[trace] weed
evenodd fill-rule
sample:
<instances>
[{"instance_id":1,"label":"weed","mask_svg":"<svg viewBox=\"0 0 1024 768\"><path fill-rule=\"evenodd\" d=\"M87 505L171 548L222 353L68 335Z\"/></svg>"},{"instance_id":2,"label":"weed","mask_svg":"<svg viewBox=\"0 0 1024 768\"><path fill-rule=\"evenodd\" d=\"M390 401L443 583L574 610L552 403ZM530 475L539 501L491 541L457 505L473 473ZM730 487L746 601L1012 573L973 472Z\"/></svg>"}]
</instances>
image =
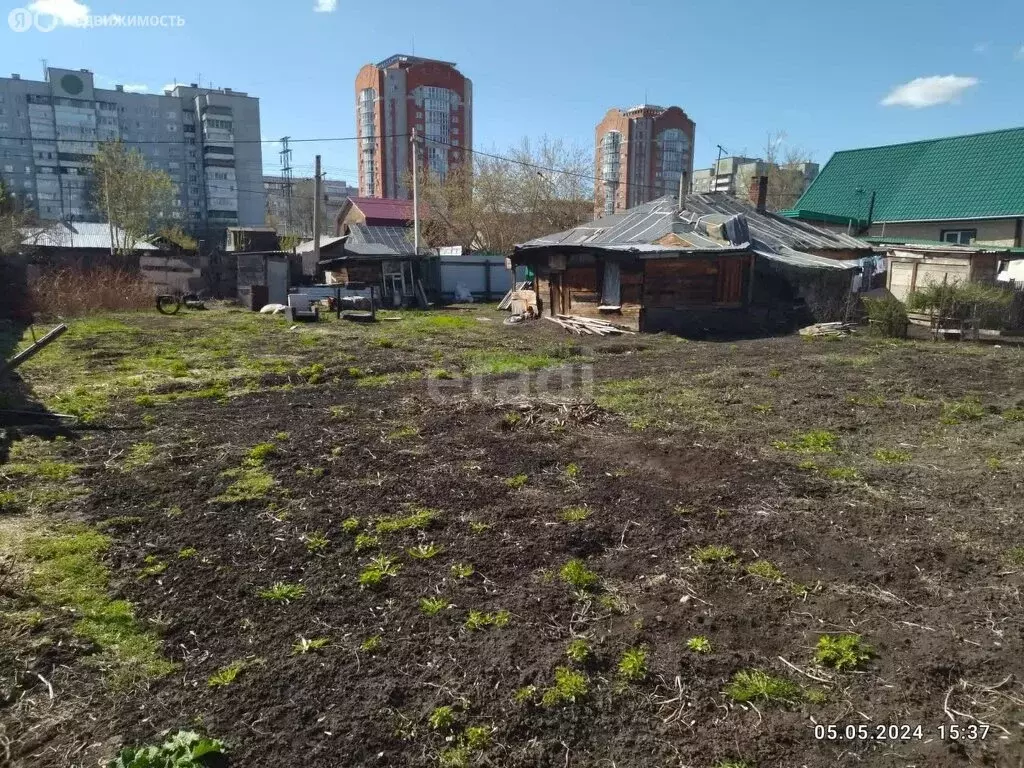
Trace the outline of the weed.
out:
<instances>
[{"instance_id":1,"label":"weed","mask_svg":"<svg viewBox=\"0 0 1024 768\"><path fill-rule=\"evenodd\" d=\"M380 555L371 559L369 565L359 574L358 581L362 588L374 588L380 586L386 578L395 577L402 567L393 558L386 555Z\"/></svg>"},{"instance_id":2,"label":"weed","mask_svg":"<svg viewBox=\"0 0 1024 768\"><path fill-rule=\"evenodd\" d=\"M384 649L384 644L383 637L378 634L366 638L360 645L360 650L366 653L373 654L380 652Z\"/></svg>"},{"instance_id":3,"label":"weed","mask_svg":"<svg viewBox=\"0 0 1024 768\"><path fill-rule=\"evenodd\" d=\"M687 650L699 654L708 654L712 652L712 646L709 639L705 636L696 636L688 639L686 643Z\"/></svg>"},{"instance_id":4,"label":"weed","mask_svg":"<svg viewBox=\"0 0 1024 768\"><path fill-rule=\"evenodd\" d=\"M586 520L591 514L590 509L585 506L576 506L564 509L560 514L561 519L565 522L580 522Z\"/></svg>"},{"instance_id":5,"label":"weed","mask_svg":"<svg viewBox=\"0 0 1024 768\"><path fill-rule=\"evenodd\" d=\"M484 532L490 529L491 525L489 524L478 521L470 521L469 524L470 530L475 534L479 534Z\"/></svg>"},{"instance_id":6,"label":"weed","mask_svg":"<svg viewBox=\"0 0 1024 768\"><path fill-rule=\"evenodd\" d=\"M301 655L324 648L329 644L329 638L323 637L308 639L301 636L298 641L293 645L292 652L293 655Z\"/></svg>"},{"instance_id":7,"label":"weed","mask_svg":"<svg viewBox=\"0 0 1024 768\"><path fill-rule=\"evenodd\" d=\"M166 510L165 515L169 518L173 519L179 517L183 514L182 508L178 505L173 505Z\"/></svg>"},{"instance_id":8,"label":"weed","mask_svg":"<svg viewBox=\"0 0 1024 768\"><path fill-rule=\"evenodd\" d=\"M555 680L553 686L545 691L541 700L542 705L548 707L555 706L567 702L574 702L588 692L588 682L585 675L570 668L561 666L556 668L554 674Z\"/></svg>"},{"instance_id":9,"label":"weed","mask_svg":"<svg viewBox=\"0 0 1024 768\"><path fill-rule=\"evenodd\" d=\"M98 523L96 527L101 530L113 530L132 527L144 523L143 518L138 516L129 516L124 515L108 518Z\"/></svg>"},{"instance_id":10,"label":"weed","mask_svg":"<svg viewBox=\"0 0 1024 768\"><path fill-rule=\"evenodd\" d=\"M588 569L584 561L577 558L573 558L566 563L560 570L559 574L562 580L567 584L578 590L585 591L594 587L599 583L600 577L594 572Z\"/></svg>"},{"instance_id":11,"label":"weed","mask_svg":"<svg viewBox=\"0 0 1024 768\"><path fill-rule=\"evenodd\" d=\"M598 596L598 603L604 608L616 614L624 614L628 612L629 608L629 604L621 597L613 593L606 593Z\"/></svg>"},{"instance_id":12,"label":"weed","mask_svg":"<svg viewBox=\"0 0 1024 768\"><path fill-rule=\"evenodd\" d=\"M202 737L192 731L179 731L158 745L125 748L121 750L116 758L107 764L107 768L202 768L202 766L212 765L211 758L224 755L227 751L222 741Z\"/></svg>"},{"instance_id":13,"label":"weed","mask_svg":"<svg viewBox=\"0 0 1024 768\"><path fill-rule=\"evenodd\" d=\"M181 549L178 553L178 559L190 559L196 557L198 554L198 549L191 547Z\"/></svg>"},{"instance_id":14,"label":"weed","mask_svg":"<svg viewBox=\"0 0 1024 768\"><path fill-rule=\"evenodd\" d=\"M330 543L326 536L323 532L315 532L305 536L305 546L308 551L312 553L322 552Z\"/></svg>"},{"instance_id":15,"label":"weed","mask_svg":"<svg viewBox=\"0 0 1024 768\"><path fill-rule=\"evenodd\" d=\"M772 368L767 373L768 377L773 378L780 378L782 375L782 371L776 368Z\"/></svg>"},{"instance_id":16,"label":"weed","mask_svg":"<svg viewBox=\"0 0 1024 768\"><path fill-rule=\"evenodd\" d=\"M361 521L355 517L349 517L342 522L341 526L344 532L351 534L358 530Z\"/></svg>"},{"instance_id":17,"label":"weed","mask_svg":"<svg viewBox=\"0 0 1024 768\"><path fill-rule=\"evenodd\" d=\"M825 430L813 430L808 432L797 434L793 442L773 441L772 446L780 450L806 454L834 452L838 438L833 432Z\"/></svg>"},{"instance_id":18,"label":"weed","mask_svg":"<svg viewBox=\"0 0 1024 768\"><path fill-rule=\"evenodd\" d=\"M736 558L736 553L731 547L723 545L708 545L703 547L695 549L692 555L697 562L706 564L716 562L729 562Z\"/></svg>"},{"instance_id":19,"label":"weed","mask_svg":"<svg viewBox=\"0 0 1024 768\"><path fill-rule=\"evenodd\" d=\"M886 403L886 399L884 395L880 394L875 394L877 395L863 396L854 395L848 397L847 400L850 404L877 407L884 407Z\"/></svg>"},{"instance_id":20,"label":"weed","mask_svg":"<svg viewBox=\"0 0 1024 768\"><path fill-rule=\"evenodd\" d=\"M140 578L145 578L160 575L168 568L167 564L161 561L154 555L149 555L144 558L144 566L140 572Z\"/></svg>"},{"instance_id":21,"label":"weed","mask_svg":"<svg viewBox=\"0 0 1024 768\"><path fill-rule=\"evenodd\" d=\"M872 457L879 462L887 464L904 463L910 460L911 456L908 452L881 448L873 452Z\"/></svg>"},{"instance_id":22,"label":"weed","mask_svg":"<svg viewBox=\"0 0 1024 768\"><path fill-rule=\"evenodd\" d=\"M141 395L134 398L135 404L143 408L151 408L157 406L157 399L150 395Z\"/></svg>"},{"instance_id":23,"label":"weed","mask_svg":"<svg viewBox=\"0 0 1024 768\"><path fill-rule=\"evenodd\" d=\"M873 651L870 646L862 643L859 636L851 634L842 634L838 635L823 635L819 638L815 653L815 661L820 665L833 668L839 671L846 671L855 669L874 655Z\"/></svg>"},{"instance_id":24,"label":"weed","mask_svg":"<svg viewBox=\"0 0 1024 768\"><path fill-rule=\"evenodd\" d=\"M805 460L798 463L797 467L801 470L808 471L816 471L819 469L819 465L812 460Z\"/></svg>"},{"instance_id":25,"label":"weed","mask_svg":"<svg viewBox=\"0 0 1024 768\"><path fill-rule=\"evenodd\" d=\"M268 600L286 603L301 598L306 594L307 590L304 585L281 582L276 582L269 588L262 590L258 593L260 597Z\"/></svg>"},{"instance_id":26,"label":"weed","mask_svg":"<svg viewBox=\"0 0 1024 768\"><path fill-rule=\"evenodd\" d=\"M535 696L537 692L537 687L534 685L527 685L516 690L513 695L513 701L518 704L524 704L532 700Z\"/></svg>"},{"instance_id":27,"label":"weed","mask_svg":"<svg viewBox=\"0 0 1024 768\"><path fill-rule=\"evenodd\" d=\"M131 604L122 600L114 600L108 595L109 573L100 558L110 545L107 537L85 526L68 526L58 530L26 538L22 545L25 556L35 564L27 585L32 594L42 605L80 617L72 627L75 634L95 644L100 650L96 660L109 671L115 688L138 681L170 674L177 666L161 656L161 643L155 635L144 631L135 617Z\"/></svg>"},{"instance_id":28,"label":"weed","mask_svg":"<svg viewBox=\"0 0 1024 768\"><path fill-rule=\"evenodd\" d=\"M764 403L760 404L754 404L752 408L756 413L765 414L772 413L774 407L769 403Z\"/></svg>"},{"instance_id":29,"label":"weed","mask_svg":"<svg viewBox=\"0 0 1024 768\"><path fill-rule=\"evenodd\" d=\"M500 424L501 428L506 431L511 431L523 420L520 414L513 412L507 412L501 417Z\"/></svg>"},{"instance_id":30,"label":"weed","mask_svg":"<svg viewBox=\"0 0 1024 768\"><path fill-rule=\"evenodd\" d=\"M748 573L752 575L768 581L776 582L780 582L784 580L785 574L775 565L771 561L761 559L749 565L746 569Z\"/></svg>"},{"instance_id":31,"label":"weed","mask_svg":"<svg viewBox=\"0 0 1024 768\"><path fill-rule=\"evenodd\" d=\"M324 365L319 363L315 363L306 367L300 368L297 373L301 377L305 379L309 384L314 385L321 383L323 379L326 369Z\"/></svg>"},{"instance_id":32,"label":"weed","mask_svg":"<svg viewBox=\"0 0 1024 768\"><path fill-rule=\"evenodd\" d=\"M434 557L443 551L443 547L432 542L428 544L419 544L406 550L408 555L416 559L429 559Z\"/></svg>"},{"instance_id":33,"label":"weed","mask_svg":"<svg viewBox=\"0 0 1024 768\"><path fill-rule=\"evenodd\" d=\"M468 578L474 574L474 568L472 565L465 563L456 563L451 566L450 571L453 578L462 579Z\"/></svg>"},{"instance_id":34,"label":"weed","mask_svg":"<svg viewBox=\"0 0 1024 768\"><path fill-rule=\"evenodd\" d=\"M471 755L468 746L461 743L456 746L444 750L438 756L438 763L441 768L469 768Z\"/></svg>"},{"instance_id":35,"label":"weed","mask_svg":"<svg viewBox=\"0 0 1024 768\"><path fill-rule=\"evenodd\" d=\"M644 679L648 676L647 651L644 647L635 647L627 650L620 659L618 665L618 671L622 678L631 682L636 682Z\"/></svg>"},{"instance_id":36,"label":"weed","mask_svg":"<svg viewBox=\"0 0 1024 768\"><path fill-rule=\"evenodd\" d=\"M989 469L993 471L997 471L1001 470L1003 466L1002 462L999 458L995 457L990 457L986 459L986 465Z\"/></svg>"},{"instance_id":37,"label":"weed","mask_svg":"<svg viewBox=\"0 0 1024 768\"><path fill-rule=\"evenodd\" d=\"M966 397L959 401L947 402L943 404L942 413L939 420L942 424L955 425L964 421L981 419L986 413L985 409L976 398Z\"/></svg>"},{"instance_id":38,"label":"weed","mask_svg":"<svg viewBox=\"0 0 1024 768\"><path fill-rule=\"evenodd\" d=\"M208 687L221 687L229 685L237 679L238 675L242 672L246 665L244 661L238 660L220 669L208 678Z\"/></svg>"},{"instance_id":39,"label":"weed","mask_svg":"<svg viewBox=\"0 0 1024 768\"><path fill-rule=\"evenodd\" d=\"M490 745L492 734L492 728L485 726L469 726L464 733L465 745L472 751L481 751L485 749Z\"/></svg>"},{"instance_id":40,"label":"weed","mask_svg":"<svg viewBox=\"0 0 1024 768\"><path fill-rule=\"evenodd\" d=\"M1005 563L1010 566L1024 566L1024 546L1017 546L1008 549L1003 553L1002 558Z\"/></svg>"},{"instance_id":41,"label":"weed","mask_svg":"<svg viewBox=\"0 0 1024 768\"><path fill-rule=\"evenodd\" d=\"M680 504L676 504L673 508L673 514L681 517L685 517L691 515L694 509L685 505Z\"/></svg>"},{"instance_id":42,"label":"weed","mask_svg":"<svg viewBox=\"0 0 1024 768\"><path fill-rule=\"evenodd\" d=\"M470 610L468 616L464 625L467 630L472 631L483 629L490 626L499 627L503 627L507 625L510 619L510 615L507 610L503 610L493 613L487 613L476 610Z\"/></svg>"},{"instance_id":43,"label":"weed","mask_svg":"<svg viewBox=\"0 0 1024 768\"><path fill-rule=\"evenodd\" d=\"M1002 416L1005 420L1013 422L1024 422L1024 408L1017 407L1008 409L1002 412Z\"/></svg>"},{"instance_id":44,"label":"weed","mask_svg":"<svg viewBox=\"0 0 1024 768\"><path fill-rule=\"evenodd\" d=\"M554 354L530 353L523 353L510 350L475 350L467 354L467 360L469 373L474 374L496 375L539 370L559 364Z\"/></svg>"},{"instance_id":45,"label":"weed","mask_svg":"<svg viewBox=\"0 0 1024 768\"><path fill-rule=\"evenodd\" d=\"M579 637L573 639L567 647L566 654L571 660L577 663L583 663L591 656L591 649L589 644L585 638Z\"/></svg>"},{"instance_id":46,"label":"weed","mask_svg":"<svg viewBox=\"0 0 1024 768\"><path fill-rule=\"evenodd\" d=\"M377 533L383 535L408 530L419 530L427 528L437 517L437 511L424 508L413 508L412 514L404 516L383 517L377 519L375 528Z\"/></svg>"},{"instance_id":47,"label":"weed","mask_svg":"<svg viewBox=\"0 0 1024 768\"><path fill-rule=\"evenodd\" d=\"M571 463L566 466L564 472L565 476L570 480L574 480L578 478L581 474L581 470L579 466L575 463Z\"/></svg>"},{"instance_id":48,"label":"weed","mask_svg":"<svg viewBox=\"0 0 1024 768\"><path fill-rule=\"evenodd\" d=\"M518 474L504 480L505 485L514 490L521 489L528 481L528 475L524 474Z\"/></svg>"},{"instance_id":49,"label":"weed","mask_svg":"<svg viewBox=\"0 0 1024 768\"><path fill-rule=\"evenodd\" d=\"M441 730L446 731L450 730L454 727L456 720L454 707L448 705L444 705L436 708L431 714L428 720L431 727L435 730Z\"/></svg>"},{"instance_id":50,"label":"weed","mask_svg":"<svg viewBox=\"0 0 1024 768\"><path fill-rule=\"evenodd\" d=\"M799 687L787 679L773 676L759 669L737 671L723 693L731 699L737 702L746 702L758 699L768 701L787 701L798 697L800 693Z\"/></svg>"},{"instance_id":51,"label":"weed","mask_svg":"<svg viewBox=\"0 0 1024 768\"><path fill-rule=\"evenodd\" d=\"M369 549L378 547L380 544L379 537L364 533L360 533L355 537L354 550L358 552Z\"/></svg>"},{"instance_id":52,"label":"weed","mask_svg":"<svg viewBox=\"0 0 1024 768\"><path fill-rule=\"evenodd\" d=\"M41 480L58 481L68 480L78 469L78 465L48 460L30 462L6 464L3 468L3 473L10 476L21 476L37 478Z\"/></svg>"},{"instance_id":53,"label":"weed","mask_svg":"<svg viewBox=\"0 0 1024 768\"><path fill-rule=\"evenodd\" d=\"M442 597L435 597L431 598L421 598L419 604L420 610L425 614L432 617L447 609L449 605L448 601Z\"/></svg>"}]
</instances>

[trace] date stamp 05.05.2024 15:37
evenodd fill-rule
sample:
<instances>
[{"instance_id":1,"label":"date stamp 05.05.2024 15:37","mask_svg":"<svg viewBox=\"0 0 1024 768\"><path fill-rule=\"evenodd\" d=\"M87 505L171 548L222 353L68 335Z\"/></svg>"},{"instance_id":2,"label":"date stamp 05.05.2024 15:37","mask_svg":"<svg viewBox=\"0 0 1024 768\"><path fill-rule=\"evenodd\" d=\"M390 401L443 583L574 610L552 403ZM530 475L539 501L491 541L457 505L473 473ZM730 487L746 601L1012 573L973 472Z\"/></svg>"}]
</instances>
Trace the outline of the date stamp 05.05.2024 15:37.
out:
<instances>
[{"instance_id":1,"label":"date stamp 05.05.2024 15:37","mask_svg":"<svg viewBox=\"0 0 1024 768\"><path fill-rule=\"evenodd\" d=\"M867 741L913 741L934 738L951 741L980 741L987 738L990 728L988 724L976 724L964 725L943 723L934 727L904 724L816 724L813 728L814 738L819 741L840 742Z\"/></svg>"}]
</instances>

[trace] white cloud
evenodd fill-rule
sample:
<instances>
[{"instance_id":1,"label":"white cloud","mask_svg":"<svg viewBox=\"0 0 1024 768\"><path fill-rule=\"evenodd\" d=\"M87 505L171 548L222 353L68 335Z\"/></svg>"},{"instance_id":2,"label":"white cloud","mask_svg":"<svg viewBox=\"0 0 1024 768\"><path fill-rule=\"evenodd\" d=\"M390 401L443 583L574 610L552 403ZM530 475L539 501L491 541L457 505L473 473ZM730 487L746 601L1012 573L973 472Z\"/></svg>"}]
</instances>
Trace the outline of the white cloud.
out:
<instances>
[{"instance_id":1,"label":"white cloud","mask_svg":"<svg viewBox=\"0 0 1024 768\"><path fill-rule=\"evenodd\" d=\"M886 106L904 106L916 108L928 107L946 103L957 102L963 93L980 82L977 78L952 75L917 78L907 83L894 87L891 91L880 103Z\"/></svg>"},{"instance_id":2,"label":"white cloud","mask_svg":"<svg viewBox=\"0 0 1024 768\"><path fill-rule=\"evenodd\" d=\"M314 11L320 13L331 13L335 11L338 4L338 0L315 0Z\"/></svg>"},{"instance_id":3,"label":"white cloud","mask_svg":"<svg viewBox=\"0 0 1024 768\"><path fill-rule=\"evenodd\" d=\"M1014 59L1024 61L1024 45L1022 45L1014 52Z\"/></svg>"},{"instance_id":4,"label":"white cloud","mask_svg":"<svg viewBox=\"0 0 1024 768\"><path fill-rule=\"evenodd\" d=\"M73 26L84 24L89 15L90 7L77 0L34 0L26 7L34 13L51 15L64 25Z\"/></svg>"},{"instance_id":5,"label":"white cloud","mask_svg":"<svg viewBox=\"0 0 1024 768\"><path fill-rule=\"evenodd\" d=\"M146 93L149 91L149 87L144 84L126 84L122 87L124 91L130 93Z\"/></svg>"}]
</instances>

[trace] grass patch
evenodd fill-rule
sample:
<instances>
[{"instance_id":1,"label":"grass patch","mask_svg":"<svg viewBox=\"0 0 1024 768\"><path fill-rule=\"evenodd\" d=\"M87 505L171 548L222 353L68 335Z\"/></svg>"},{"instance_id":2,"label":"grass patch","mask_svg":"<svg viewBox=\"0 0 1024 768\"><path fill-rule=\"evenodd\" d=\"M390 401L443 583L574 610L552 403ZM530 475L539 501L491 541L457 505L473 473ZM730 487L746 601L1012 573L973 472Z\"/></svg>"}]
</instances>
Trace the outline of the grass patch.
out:
<instances>
[{"instance_id":1,"label":"grass patch","mask_svg":"<svg viewBox=\"0 0 1024 768\"><path fill-rule=\"evenodd\" d=\"M1024 408L1018 408L1011 408L1002 412L1002 418L1011 422L1024 422Z\"/></svg>"},{"instance_id":2,"label":"grass patch","mask_svg":"<svg viewBox=\"0 0 1024 768\"><path fill-rule=\"evenodd\" d=\"M196 557L198 554L198 549L191 547L181 549L178 553L178 559L190 559Z\"/></svg>"},{"instance_id":3,"label":"grass patch","mask_svg":"<svg viewBox=\"0 0 1024 768\"><path fill-rule=\"evenodd\" d=\"M510 620L510 613L506 610L501 610L491 613L482 612L477 610L470 610L464 625L467 630L472 631L483 629L491 626L500 628L506 626Z\"/></svg>"},{"instance_id":4,"label":"grass patch","mask_svg":"<svg viewBox=\"0 0 1024 768\"><path fill-rule=\"evenodd\" d=\"M419 608L425 615L433 617L450 607L448 601L442 597L433 597L431 598L421 598L419 602Z\"/></svg>"},{"instance_id":5,"label":"grass patch","mask_svg":"<svg viewBox=\"0 0 1024 768\"><path fill-rule=\"evenodd\" d=\"M747 702L757 700L773 702L788 702L800 697L800 689L796 684L784 678L773 676L758 669L736 671L724 692L727 697L737 702Z\"/></svg>"},{"instance_id":6,"label":"grass patch","mask_svg":"<svg viewBox=\"0 0 1024 768\"><path fill-rule=\"evenodd\" d=\"M589 508L585 506L577 506L564 509L560 514L560 518L565 522L580 522L585 520L590 516L591 512Z\"/></svg>"},{"instance_id":7,"label":"grass patch","mask_svg":"<svg viewBox=\"0 0 1024 768\"><path fill-rule=\"evenodd\" d=\"M471 564L465 563L456 563L451 566L450 572L453 577L457 579L463 579L471 577L474 573L474 568Z\"/></svg>"},{"instance_id":8,"label":"grass patch","mask_svg":"<svg viewBox=\"0 0 1024 768\"><path fill-rule=\"evenodd\" d=\"M466 354L466 368L470 374L496 375L534 371L558 365L566 358L559 359L550 354L527 352L520 352L509 350L476 350Z\"/></svg>"},{"instance_id":9,"label":"grass patch","mask_svg":"<svg viewBox=\"0 0 1024 768\"><path fill-rule=\"evenodd\" d=\"M410 371L408 372L396 373L368 376L364 375L356 380L356 386L367 388L383 388L406 382L414 381L422 377L421 371Z\"/></svg>"},{"instance_id":10,"label":"grass patch","mask_svg":"<svg viewBox=\"0 0 1024 768\"><path fill-rule=\"evenodd\" d=\"M967 397L957 401L943 403L942 412L939 419L941 423L948 425L955 425L967 421L979 420L985 416L986 412L978 399Z\"/></svg>"},{"instance_id":11,"label":"grass patch","mask_svg":"<svg viewBox=\"0 0 1024 768\"><path fill-rule=\"evenodd\" d=\"M782 582L785 578L785 574L775 565L769 561L762 559L754 562L746 567L747 573L762 579L773 582Z\"/></svg>"},{"instance_id":12,"label":"grass patch","mask_svg":"<svg viewBox=\"0 0 1024 768\"><path fill-rule=\"evenodd\" d=\"M706 428L712 427L721 420L721 415L712 404L713 396L704 390L687 386L690 382L680 377L670 376L615 380L598 384L595 402L601 408L624 416L632 428L642 430L651 427L670 427L676 425L695 425Z\"/></svg>"},{"instance_id":13,"label":"grass patch","mask_svg":"<svg viewBox=\"0 0 1024 768\"><path fill-rule=\"evenodd\" d=\"M876 450L872 453L872 458L884 464L890 464L905 463L911 459L911 454L904 451L880 448Z\"/></svg>"},{"instance_id":14,"label":"grass patch","mask_svg":"<svg viewBox=\"0 0 1024 768\"><path fill-rule=\"evenodd\" d=\"M577 590L584 591L591 589L597 585L600 581L598 574L590 570L586 565L584 561L578 558L573 558L563 565L559 572L560 578L567 584Z\"/></svg>"},{"instance_id":15,"label":"grass patch","mask_svg":"<svg viewBox=\"0 0 1024 768\"><path fill-rule=\"evenodd\" d=\"M581 470L578 464L574 463L569 463L564 470L564 474L567 479L574 480L578 479L581 473Z\"/></svg>"},{"instance_id":16,"label":"grass patch","mask_svg":"<svg viewBox=\"0 0 1024 768\"><path fill-rule=\"evenodd\" d=\"M832 479L843 481L857 481L862 479L861 475L856 469L847 467L829 467L822 470L825 475Z\"/></svg>"},{"instance_id":17,"label":"grass patch","mask_svg":"<svg viewBox=\"0 0 1024 768\"><path fill-rule=\"evenodd\" d=\"M358 552L379 547L380 545L380 541L378 537L365 533L360 533L355 537L354 550Z\"/></svg>"},{"instance_id":18,"label":"grass patch","mask_svg":"<svg viewBox=\"0 0 1024 768\"><path fill-rule=\"evenodd\" d=\"M69 479L78 469L77 465L70 463L48 460L40 460L42 461L10 463L0 467L0 473L7 475L34 478L49 481L63 481Z\"/></svg>"},{"instance_id":19,"label":"grass patch","mask_svg":"<svg viewBox=\"0 0 1024 768\"><path fill-rule=\"evenodd\" d=\"M277 483L273 477L261 467L251 466L246 466L222 472L221 476L235 479L223 493L213 498L215 502L234 503L264 499Z\"/></svg>"},{"instance_id":20,"label":"grass patch","mask_svg":"<svg viewBox=\"0 0 1024 768\"><path fill-rule=\"evenodd\" d=\"M375 525L375 529L378 534L383 535L409 530L423 530L433 523L437 516L437 511L424 508L414 508L410 515L385 517L378 518Z\"/></svg>"},{"instance_id":21,"label":"grass patch","mask_svg":"<svg viewBox=\"0 0 1024 768\"><path fill-rule=\"evenodd\" d=\"M361 523L358 517L349 517L344 520L341 525L343 531L350 534L356 532L359 528Z\"/></svg>"},{"instance_id":22,"label":"grass patch","mask_svg":"<svg viewBox=\"0 0 1024 768\"><path fill-rule=\"evenodd\" d=\"M383 554L371 559L370 564L358 575L358 582L361 588L376 588L383 584L385 579L397 576L402 566L393 558Z\"/></svg>"},{"instance_id":23,"label":"grass patch","mask_svg":"<svg viewBox=\"0 0 1024 768\"><path fill-rule=\"evenodd\" d=\"M430 726L433 730L445 731L449 731L455 726L456 720L456 714L454 708L449 705L445 705L436 708L431 714L428 719Z\"/></svg>"},{"instance_id":24,"label":"grass patch","mask_svg":"<svg viewBox=\"0 0 1024 768\"><path fill-rule=\"evenodd\" d=\"M385 644L382 636L377 634L367 638L360 643L360 650L365 653L372 654L378 653L384 650Z\"/></svg>"},{"instance_id":25,"label":"grass patch","mask_svg":"<svg viewBox=\"0 0 1024 768\"><path fill-rule=\"evenodd\" d=\"M729 562L736 558L736 553L734 549L725 545L709 545L695 549L692 554L693 559L700 563L705 564L717 562Z\"/></svg>"},{"instance_id":26,"label":"grass patch","mask_svg":"<svg viewBox=\"0 0 1024 768\"><path fill-rule=\"evenodd\" d=\"M504 480L505 485L514 490L521 489L528 481L528 475L524 474L518 474Z\"/></svg>"},{"instance_id":27,"label":"grass patch","mask_svg":"<svg viewBox=\"0 0 1024 768\"><path fill-rule=\"evenodd\" d=\"M261 464L269 457L277 453L278 449L274 443L268 442L264 442L254 446L246 453L246 463L256 465Z\"/></svg>"},{"instance_id":28,"label":"grass patch","mask_svg":"<svg viewBox=\"0 0 1024 768\"><path fill-rule=\"evenodd\" d=\"M826 430L812 430L807 432L797 434L792 442L780 441L773 441L772 446L780 450L804 454L825 453L834 452L839 438L833 432Z\"/></svg>"},{"instance_id":29,"label":"grass patch","mask_svg":"<svg viewBox=\"0 0 1024 768\"><path fill-rule=\"evenodd\" d=\"M407 554L415 559L419 559L423 560L432 558L443 551L443 547L432 542L428 544L419 544L406 550Z\"/></svg>"},{"instance_id":30,"label":"grass patch","mask_svg":"<svg viewBox=\"0 0 1024 768\"><path fill-rule=\"evenodd\" d=\"M313 532L305 537L304 541L307 551L314 553L319 553L326 549L330 543L324 532Z\"/></svg>"},{"instance_id":31,"label":"grass patch","mask_svg":"<svg viewBox=\"0 0 1024 768\"><path fill-rule=\"evenodd\" d=\"M579 698L587 694L589 687L588 681L585 675L570 668L560 666L554 670L554 684L543 693L541 702L544 707L551 707L566 703L574 703Z\"/></svg>"},{"instance_id":32,"label":"grass patch","mask_svg":"<svg viewBox=\"0 0 1024 768\"><path fill-rule=\"evenodd\" d=\"M404 425L392 431L385 436L388 441L397 441L418 436L420 432L419 428L409 425Z\"/></svg>"},{"instance_id":33,"label":"grass patch","mask_svg":"<svg viewBox=\"0 0 1024 768\"><path fill-rule=\"evenodd\" d=\"M819 638L815 653L815 660L819 665L832 668L838 671L847 671L854 670L873 657L874 653L871 647L863 643L858 635L842 634L840 635L824 635Z\"/></svg>"},{"instance_id":34,"label":"grass patch","mask_svg":"<svg viewBox=\"0 0 1024 768\"><path fill-rule=\"evenodd\" d=\"M269 588L262 590L258 593L261 598L272 601L287 603L302 598L307 592L305 585L281 582L276 582Z\"/></svg>"},{"instance_id":35,"label":"grass patch","mask_svg":"<svg viewBox=\"0 0 1024 768\"><path fill-rule=\"evenodd\" d=\"M146 467L153 463L156 457L156 447L153 443L147 442L141 442L131 445L120 466L121 471L125 472L129 472Z\"/></svg>"},{"instance_id":36,"label":"grass patch","mask_svg":"<svg viewBox=\"0 0 1024 768\"><path fill-rule=\"evenodd\" d=\"M162 656L159 637L142 629L129 602L112 599L109 594L109 572L101 560L110 543L107 537L85 526L68 526L52 532L28 537L22 543L23 554L32 562L32 572L28 580L29 590L42 605L61 612L69 612L79 618L72 627L75 634L95 644L101 650L92 660L107 672L113 685L119 687L168 674L177 666Z\"/></svg>"},{"instance_id":37,"label":"grass patch","mask_svg":"<svg viewBox=\"0 0 1024 768\"><path fill-rule=\"evenodd\" d=\"M1002 556L1003 562L1012 567L1020 567L1024 566L1024 546L1018 546L1007 549Z\"/></svg>"}]
</instances>

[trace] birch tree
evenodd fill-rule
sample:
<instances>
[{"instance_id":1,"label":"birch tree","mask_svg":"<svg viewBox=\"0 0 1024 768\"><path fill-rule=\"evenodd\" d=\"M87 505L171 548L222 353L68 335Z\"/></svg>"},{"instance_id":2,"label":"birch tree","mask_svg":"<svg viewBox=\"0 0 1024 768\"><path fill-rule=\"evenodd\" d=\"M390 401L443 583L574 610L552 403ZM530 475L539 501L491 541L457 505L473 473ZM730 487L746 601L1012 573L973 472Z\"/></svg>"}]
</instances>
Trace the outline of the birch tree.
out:
<instances>
[{"instance_id":1,"label":"birch tree","mask_svg":"<svg viewBox=\"0 0 1024 768\"><path fill-rule=\"evenodd\" d=\"M100 145L91 167L92 199L94 207L115 228L113 232L115 253L125 254L133 251L139 243L158 229L161 222L169 219L172 206L173 184L169 175L161 170L149 168L138 149L129 149L119 140Z\"/></svg>"}]
</instances>

